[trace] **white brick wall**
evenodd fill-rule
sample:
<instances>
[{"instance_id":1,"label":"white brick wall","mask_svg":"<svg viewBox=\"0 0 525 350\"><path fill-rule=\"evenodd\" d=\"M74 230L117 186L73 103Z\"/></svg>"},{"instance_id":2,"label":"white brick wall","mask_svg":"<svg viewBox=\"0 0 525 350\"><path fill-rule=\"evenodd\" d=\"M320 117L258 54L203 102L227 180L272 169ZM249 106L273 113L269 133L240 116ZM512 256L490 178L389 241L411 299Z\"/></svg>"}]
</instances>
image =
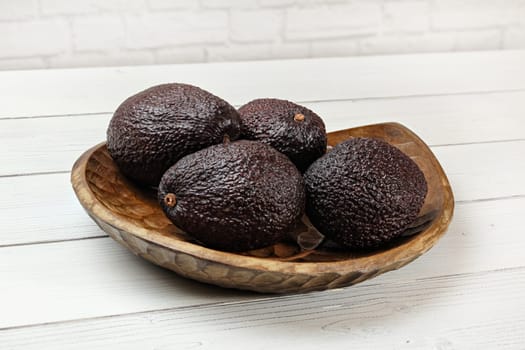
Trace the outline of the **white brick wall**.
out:
<instances>
[{"instance_id":1,"label":"white brick wall","mask_svg":"<svg viewBox=\"0 0 525 350\"><path fill-rule=\"evenodd\" d=\"M0 69L14 69L194 62L383 54L423 52L525 48L525 0L0 0Z\"/></svg>"},{"instance_id":2,"label":"white brick wall","mask_svg":"<svg viewBox=\"0 0 525 350\"><path fill-rule=\"evenodd\" d=\"M285 39L294 40L310 40L336 38L377 34L381 27L381 23L382 5L380 1L370 0L354 1L345 4L337 4L325 6L312 6L301 8L291 8L286 10L286 23L284 35Z\"/></svg>"}]
</instances>

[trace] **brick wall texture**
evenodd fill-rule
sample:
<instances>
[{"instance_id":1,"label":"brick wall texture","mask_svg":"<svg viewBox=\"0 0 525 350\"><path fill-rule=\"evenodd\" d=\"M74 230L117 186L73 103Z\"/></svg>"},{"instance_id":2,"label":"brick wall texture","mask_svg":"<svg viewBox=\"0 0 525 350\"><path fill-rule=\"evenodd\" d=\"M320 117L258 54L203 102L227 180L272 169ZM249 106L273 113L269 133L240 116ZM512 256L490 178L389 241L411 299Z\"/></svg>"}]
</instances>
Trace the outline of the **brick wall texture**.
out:
<instances>
[{"instance_id":1,"label":"brick wall texture","mask_svg":"<svg viewBox=\"0 0 525 350\"><path fill-rule=\"evenodd\" d=\"M125 0L0 0L0 69L19 69L152 64L319 57L430 52L508 49L525 48L525 0Z\"/></svg>"}]
</instances>

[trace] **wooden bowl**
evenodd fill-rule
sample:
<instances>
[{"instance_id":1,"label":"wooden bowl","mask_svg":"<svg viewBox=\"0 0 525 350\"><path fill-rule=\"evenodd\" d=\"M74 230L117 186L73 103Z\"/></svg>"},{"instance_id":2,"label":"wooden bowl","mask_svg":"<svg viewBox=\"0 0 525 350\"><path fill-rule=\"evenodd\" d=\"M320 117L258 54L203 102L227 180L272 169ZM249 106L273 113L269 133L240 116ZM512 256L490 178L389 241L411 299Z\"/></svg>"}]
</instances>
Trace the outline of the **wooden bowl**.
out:
<instances>
[{"instance_id":1,"label":"wooden bowl","mask_svg":"<svg viewBox=\"0 0 525 350\"><path fill-rule=\"evenodd\" d=\"M439 163L426 144L406 127L396 123L385 123L343 130L328 134L329 145L334 145L348 138L357 136L380 138L399 148L416 162L425 174L429 189L425 203L415 224L421 232L401 239L386 249L367 252L345 252L321 248L312 251L295 253L293 246L279 245L254 252L242 253L231 253L210 249L197 244L169 221L158 204L154 190L141 188L128 181L119 171L107 151L105 142L86 151L74 164L71 177L72 184L80 203L97 224L114 239L139 256L188 278L225 287L268 293L292 293L343 287L357 283L391 270L397 269L412 261L431 248L446 231L452 217L454 205L453 195L447 178Z\"/></svg>"}]
</instances>

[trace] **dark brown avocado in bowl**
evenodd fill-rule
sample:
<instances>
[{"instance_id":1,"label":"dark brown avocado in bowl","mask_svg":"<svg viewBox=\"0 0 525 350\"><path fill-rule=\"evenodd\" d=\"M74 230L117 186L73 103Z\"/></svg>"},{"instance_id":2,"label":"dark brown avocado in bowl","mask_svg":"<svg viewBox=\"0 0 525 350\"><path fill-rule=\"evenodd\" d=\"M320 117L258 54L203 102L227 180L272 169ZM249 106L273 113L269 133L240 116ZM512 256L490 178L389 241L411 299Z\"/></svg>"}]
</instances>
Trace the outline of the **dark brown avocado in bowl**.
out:
<instances>
[{"instance_id":1,"label":"dark brown avocado in bowl","mask_svg":"<svg viewBox=\"0 0 525 350\"><path fill-rule=\"evenodd\" d=\"M107 141L108 151L124 175L142 185L157 186L164 172L177 161L184 156L214 144L221 143L226 135L233 141L240 135L240 120L237 111L226 101L200 88L187 84L173 83L154 86L128 98L118 108L111 119L107 132Z\"/></svg>"},{"instance_id":2,"label":"dark brown avocado in bowl","mask_svg":"<svg viewBox=\"0 0 525 350\"><path fill-rule=\"evenodd\" d=\"M284 239L303 214L305 202L304 186L301 174L288 158L271 147L260 142L244 140L229 142L212 146L186 156L180 160L165 173L159 185L158 198L164 212L172 222L207 247L227 251L245 251L260 248L274 244Z\"/></svg>"},{"instance_id":3,"label":"dark brown avocado in bowl","mask_svg":"<svg viewBox=\"0 0 525 350\"><path fill-rule=\"evenodd\" d=\"M241 117L241 138L260 141L269 145L289 157L302 173L310 164L325 153L327 142L325 126L323 121L316 113L305 107L289 101L268 98L254 100L239 108L239 113Z\"/></svg>"},{"instance_id":4,"label":"dark brown avocado in bowl","mask_svg":"<svg viewBox=\"0 0 525 350\"><path fill-rule=\"evenodd\" d=\"M417 217L424 203L427 192L427 183L423 173L415 162L397 148L384 141L373 138L351 138L333 147L331 151L311 165L304 175L307 198L306 212L314 226L329 239L349 249L374 249L383 247L400 236Z\"/></svg>"}]
</instances>

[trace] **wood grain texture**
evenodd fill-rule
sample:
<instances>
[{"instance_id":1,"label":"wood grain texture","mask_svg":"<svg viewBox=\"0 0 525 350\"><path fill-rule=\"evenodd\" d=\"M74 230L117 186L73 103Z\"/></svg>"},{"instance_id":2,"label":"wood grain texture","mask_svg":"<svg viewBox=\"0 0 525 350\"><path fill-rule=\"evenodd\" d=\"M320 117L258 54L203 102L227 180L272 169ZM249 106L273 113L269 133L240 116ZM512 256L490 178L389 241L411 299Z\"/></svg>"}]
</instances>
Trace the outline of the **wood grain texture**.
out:
<instances>
[{"instance_id":1,"label":"wood grain texture","mask_svg":"<svg viewBox=\"0 0 525 350\"><path fill-rule=\"evenodd\" d=\"M400 124L386 123L338 131L328 134L328 145L334 145L350 137L374 137L383 139L399 148L416 162L425 175L428 186L428 192L420 216L435 218L426 230L418 234L398 241L393 247L365 254L350 253L346 254L317 250L308 256L308 262L292 262L261 258L212 250L196 244L164 216L154 193L138 188L123 177L107 152L105 145L94 147L78 159L72 170L72 183L80 202L97 224L114 239L138 255L158 265L174 271L185 277L225 287L243 289L269 293L281 293L304 292L342 287L358 283L388 271L402 267L430 249L446 231L452 217L454 201L447 177L430 150L417 136Z\"/></svg>"},{"instance_id":2,"label":"wood grain texture","mask_svg":"<svg viewBox=\"0 0 525 350\"><path fill-rule=\"evenodd\" d=\"M227 303L243 300L258 300L265 297L259 294L245 293L202 284L181 277L132 254L128 250L109 238L102 238L0 248L0 288L2 296L0 300L0 328L94 317L100 317L170 308L199 308L208 303ZM525 248L522 231L515 229L521 222L525 207L525 198L519 198L463 203L456 207L454 219L447 234L432 249L412 263L401 269L384 274L363 283L376 285L390 281L413 283L416 290L418 280L447 275L466 274L525 266L523 255ZM313 293L304 305L317 298L317 293ZM353 288L347 288L349 295L355 293Z\"/></svg>"},{"instance_id":3,"label":"wood grain texture","mask_svg":"<svg viewBox=\"0 0 525 350\"><path fill-rule=\"evenodd\" d=\"M0 77L0 117L112 112L127 97L153 85L174 81L194 84L212 92L234 104L242 104L256 98L275 97L298 101L311 101L422 95L448 94L525 89L525 53L521 51L490 52L442 53L365 57L329 58L252 62L166 65L132 67L95 68L1 72ZM50 87L51 82L61 82Z\"/></svg>"},{"instance_id":4,"label":"wood grain texture","mask_svg":"<svg viewBox=\"0 0 525 350\"><path fill-rule=\"evenodd\" d=\"M5 348L43 349L48 348L103 349L121 347L128 349L215 349L219 348L242 349L294 348L319 349L320 345L329 348L340 348L341 344L361 349L400 348L413 349L522 349L525 342L525 318L522 311L525 307L522 291L525 286L525 267L497 271L424 278L409 281L382 277L381 281L367 282L349 289L333 290L304 295L294 295L207 305L190 308L179 308L119 316L4 330L0 330L0 339Z\"/></svg>"}]
</instances>

